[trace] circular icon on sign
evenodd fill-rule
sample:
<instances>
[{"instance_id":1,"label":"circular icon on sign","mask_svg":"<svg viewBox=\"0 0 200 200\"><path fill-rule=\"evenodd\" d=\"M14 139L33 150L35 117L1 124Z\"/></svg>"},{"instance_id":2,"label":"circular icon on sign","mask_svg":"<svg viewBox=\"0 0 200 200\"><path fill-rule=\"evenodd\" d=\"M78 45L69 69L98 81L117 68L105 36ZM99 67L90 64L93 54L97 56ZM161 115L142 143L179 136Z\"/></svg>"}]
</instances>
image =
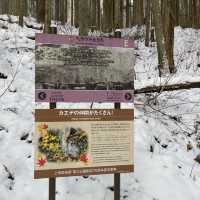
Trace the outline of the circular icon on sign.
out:
<instances>
[{"instance_id":1,"label":"circular icon on sign","mask_svg":"<svg viewBox=\"0 0 200 200\"><path fill-rule=\"evenodd\" d=\"M132 94L130 93L126 93L125 95L125 99L128 101L132 99Z\"/></svg>"},{"instance_id":2,"label":"circular icon on sign","mask_svg":"<svg viewBox=\"0 0 200 200\"><path fill-rule=\"evenodd\" d=\"M46 95L47 96L45 92L40 92L39 94L38 92L38 97L41 101L42 100L46 99Z\"/></svg>"}]
</instances>

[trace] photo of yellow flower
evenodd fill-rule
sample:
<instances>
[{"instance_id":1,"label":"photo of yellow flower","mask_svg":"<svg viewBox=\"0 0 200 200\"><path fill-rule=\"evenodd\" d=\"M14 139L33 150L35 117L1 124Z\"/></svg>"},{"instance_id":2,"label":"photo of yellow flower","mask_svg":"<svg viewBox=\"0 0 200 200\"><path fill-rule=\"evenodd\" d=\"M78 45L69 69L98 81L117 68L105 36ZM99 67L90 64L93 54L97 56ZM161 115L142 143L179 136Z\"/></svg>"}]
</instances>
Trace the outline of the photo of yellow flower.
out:
<instances>
[{"instance_id":1,"label":"photo of yellow flower","mask_svg":"<svg viewBox=\"0 0 200 200\"><path fill-rule=\"evenodd\" d=\"M88 136L86 132L80 128L68 127L66 127L64 131L60 129L48 128L50 127L46 124L42 124L42 123L37 126L37 130L39 134L38 143L38 156L38 160L43 159L45 155L45 159L49 162L66 162L68 161L88 163L88 155L87 157L88 149Z\"/></svg>"}]
</instances>

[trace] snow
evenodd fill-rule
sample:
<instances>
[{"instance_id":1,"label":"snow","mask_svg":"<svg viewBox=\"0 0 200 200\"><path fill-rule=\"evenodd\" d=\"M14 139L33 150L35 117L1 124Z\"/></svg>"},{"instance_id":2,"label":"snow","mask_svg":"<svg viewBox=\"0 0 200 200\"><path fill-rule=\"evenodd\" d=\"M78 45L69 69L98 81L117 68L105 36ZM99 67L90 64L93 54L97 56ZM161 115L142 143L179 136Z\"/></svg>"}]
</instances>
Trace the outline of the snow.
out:
<instances>
[{"instance_id":1,"label":"snow","mask_svg":"<svg viewBox=\"0 0 200 200\"><path fill-rule=\"evenodd\" d=\"M200 192L200 165L196 163L193 172L191 177L190 172L193 165L195 163L194 158L200 153L200 149L196 146L198 141L197 138L200 134L200 126L198 127L200 112L200 89L193 89L170 92L164 92L160 95L156 94L146 95L141 94L135 97L134 145L134 155L135 173L121 174L121 199L134 200L199 200ZM34 132L34 45L34 40L28 38L33 37L35 33L41 31L25 27L21 28L14 23L8 23L6 17L2 16L5 21L0 20L0 24L6 25L7 29L0 27L0 72L5 74L9 77L6 80L0 79L0 194L0 200L6 200L15 198L17 200L35 200L36 196L38 200L43 200L48 199L48 179L33 180L33 149L32 136ZM175 75L162 78L158 77L156 48L154 43L151 47L145 47L142 37L143 29L139 30L137 26L132 29L123 29L123 35L137 38L137 47L135 51L137 58L135 68L136 74L135 87L140 88L152 84L158 85L162 82L179 83L195 81L199 81L200 78L198 54L200 46L200 30L175 28L175 62L178 67ZM113 199L113 175L100 175L100 176L57 178L57 200L64 200L68 199L73 200L106 200ZM73 104L58 103L57 108L89 108L91 103ZM94 103L93 108L113 108L113 104L102 104ZM36 108L48 108L48 104L42 104L37 103ZM194 148L190 151L187 151L187 143L190 141ZM133 108L133 104L122 104L122 108ZM70 27L66 29L75 35L77 31ZM29 24L38 25L34 21ZM151 146L154 152L149 152ZM10 177L10 173L14 178Z\"/></svg>"},{"instance_id":2,"label":"snow","mask_svg":"<svg viewBox=\"0 0 200 200\"><path fill-rule=\"evenodd\" d=\"M158 70L157 51L155 47L155 43L150 44L153 47L145 47L144 41L137 42L138 50L136 50L137 60L135 67L136 74L137 80L135 83L135 88L141 88L150 85L155 85L159 86L160 85L181 83L200 81L200 67L197 65L200 61L198 57L198 52L200 52L200 30L186 29L185 30L180 27L176 27L175 32L175 48L174 52L175 58L175 64L177 67L177 73L173 75L166 76L161 78L158 75Z\"/></svg>"}]
</instances>

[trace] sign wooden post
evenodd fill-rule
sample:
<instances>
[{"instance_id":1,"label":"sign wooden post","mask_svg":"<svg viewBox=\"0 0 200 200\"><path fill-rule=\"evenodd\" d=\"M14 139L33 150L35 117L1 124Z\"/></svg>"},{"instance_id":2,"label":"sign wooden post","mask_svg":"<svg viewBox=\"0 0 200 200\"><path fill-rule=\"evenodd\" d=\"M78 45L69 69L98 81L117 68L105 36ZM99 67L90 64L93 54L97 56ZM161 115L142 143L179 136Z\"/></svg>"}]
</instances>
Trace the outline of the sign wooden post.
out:
<instances>
[{"instance_id":1,"label":"sign wooden post","mask_svg":"<svg viewBox=\"0 0 200 200\"><path fill-rule=\"evenodd\" d=\"M120 173L115 173L114 176L114 200L120 200ZM120 109L121 106L120 103L115 103L114 106L115 109Z\"/></svg>"},{"instance_id":2,"label":"sign wooden post","mask_svg":"<svg viewBox=\"0 0 200 200\"><path fill-rule=\"evenodd\" d=\"M55 200L56 198L56 178L49 178L49 200Z\"/></svg>"},{"instance_id":3,"label":"sign wooden post","mask_svg":"<svg viewBox=\"0 0 200 200\"><path fill-rule=\"evenodd\" d=\"M49 178L49 200L56 200L56 178ZM56 107L56 103L50 103L49 105L50 109L55 109Z\"/></svg>"},{"instance_id":4,"label":"sign wooden post","mask_svg":"<svg viewBox=\"0 0 200 200\"><path fill-rule=\"evenodd\" d=\"M120 173L115 173L114 176L114 200L120 200ZM116 29L115 33L115 37L117 38L121 38L121 33L120 29L118 32ZM116 109L120 109L121 107L120 103L114 103L114 108Z\"/></svg>"},{"instance_id":5,"label":"sign wooden post","mask_svg":"<svg viewBox=\"0 0 200 200\"><path fill-rule=\"evenodd\" d=\"M54 178L49 178L49 200L55 200L56 198L56 179ZM44 33L50 33L57 34L57 29L55 27L51 27L51 25L48 28L44 27ZM56 107L56 103L50 103L49 106L50 109L55 109ZM47 12L49 11L48 6L47 0L45 2L45 8ZM48 20L50 19L45 18L46 21L47 19L47 23L48 25ZM51 19L50 22L51 23Z\"/></svg>"}]
</instances>

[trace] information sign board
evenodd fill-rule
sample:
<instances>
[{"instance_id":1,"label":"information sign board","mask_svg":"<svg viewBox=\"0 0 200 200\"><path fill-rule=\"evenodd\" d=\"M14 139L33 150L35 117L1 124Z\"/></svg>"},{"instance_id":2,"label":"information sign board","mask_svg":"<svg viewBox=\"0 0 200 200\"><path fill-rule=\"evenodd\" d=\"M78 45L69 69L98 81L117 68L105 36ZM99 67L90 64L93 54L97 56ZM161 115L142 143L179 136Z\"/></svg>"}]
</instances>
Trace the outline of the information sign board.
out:
<instances>
[{"instance_id":1,"label":"information sign board","mask_svg":"<svg viewBox=\"0 0 200 200\"><path fill-rule=\"evenodd\" d=\"M86 37L46 34L36 34L36 72L35 77L36 99L37 102L133 102L134 76L134 69L135 57L133 49L134 45L134 41L130 39L95 37Z\"/></svg>"},{"instance_id":2,"label":"information sign board","mask_svg":"<svg viewBox=\"0 0 200 200\"><path fill-rule=\"evenodd\" d=\"M35 169L34 178L60 177L65 176L77 176L101 174L124 173L133 171L133 121L134 115L133 110L129 109L118 110L110 109L96 109L92 110L82 109L69 110L63 109L36 109L36 131L34 136L35 150L35 157L34 161Z\"/></svg>"}]
</instances>

